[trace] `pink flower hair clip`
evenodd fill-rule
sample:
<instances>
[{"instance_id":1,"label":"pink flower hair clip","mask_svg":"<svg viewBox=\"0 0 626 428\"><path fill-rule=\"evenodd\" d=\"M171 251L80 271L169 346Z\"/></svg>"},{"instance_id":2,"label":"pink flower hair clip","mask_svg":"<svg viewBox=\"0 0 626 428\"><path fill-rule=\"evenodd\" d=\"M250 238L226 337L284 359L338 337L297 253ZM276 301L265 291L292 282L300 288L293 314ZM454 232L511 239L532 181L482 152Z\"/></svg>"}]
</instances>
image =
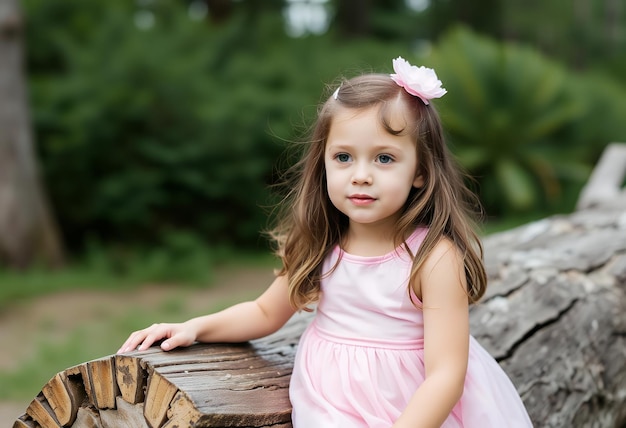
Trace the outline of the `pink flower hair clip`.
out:
<instances>
[{"instance_id":1,"label":"pink flower hair clip","mask_svg":"<svg viewBox=\"0 0 626 428\"><path fill-rule=\"evenodd\" d=\"M434 70L423 66L419 67L412 65L401 57L392 60L395 74L390 74L391 79L406 90L410 94L418 97L423 101L425 105L429 105L429 100L442 97L448 91L442 87L442 82L438 79Z\"/></svg>"}]
</instances>

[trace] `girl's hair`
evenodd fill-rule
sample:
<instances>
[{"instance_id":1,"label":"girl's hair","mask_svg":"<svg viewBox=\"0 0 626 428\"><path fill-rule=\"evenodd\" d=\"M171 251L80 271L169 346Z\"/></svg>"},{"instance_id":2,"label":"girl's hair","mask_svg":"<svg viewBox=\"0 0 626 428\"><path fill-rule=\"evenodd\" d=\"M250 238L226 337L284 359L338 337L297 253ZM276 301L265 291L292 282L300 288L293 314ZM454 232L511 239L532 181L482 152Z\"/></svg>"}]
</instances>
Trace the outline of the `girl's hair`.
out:
<instances>
[{"instance_id":1,"label":"girl's hair","mask_svg":"<svg viewBox=\"0 0 626 428\"><path fill-rule=\"evenodd\" d=\"M326 143L336 108L365 109L378 106L381 123L384 129L392 135L410 134L416 143L419 172L424 180L424 186L411 190L398 223L394 239L397 247L403 243L408 250L405 240L419 225L429 228L426 237L413 258L410 284L438 241L445 236L453 242L462 254L465 266L468 300L472 303L480 299L486 289L486 274L482 260L483 249L475 228L474 216L480 206L477 198L465 185L464 178L446 146L439 116L431 102L427 107L418 97L410 95L386 74L366 74L342 82L339 89L319 107L317 120L313 127L302 157L288 171L285 182L287 192L279 208L277 226L269 232L276 245L276 253L282 260L283 265L278 274L288 275L290 301L294 308L306 310L308 305L317 301L320 292L321 268L325 258L337 244L341 243L348 226L348 218L332 204L327 193L324 157ZM398 114L398 107L407 119L406 129L391 129L389 115Z\"/></svg>"}]
</instances>

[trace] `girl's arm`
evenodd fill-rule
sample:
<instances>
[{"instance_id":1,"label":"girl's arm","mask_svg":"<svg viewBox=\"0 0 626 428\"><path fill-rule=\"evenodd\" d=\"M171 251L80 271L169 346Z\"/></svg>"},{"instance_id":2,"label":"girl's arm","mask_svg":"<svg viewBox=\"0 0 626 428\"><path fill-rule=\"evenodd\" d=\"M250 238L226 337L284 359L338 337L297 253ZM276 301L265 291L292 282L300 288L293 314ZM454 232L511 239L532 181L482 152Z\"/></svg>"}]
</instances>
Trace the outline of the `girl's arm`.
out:
<instances>
[{"instance_id":1,"label":"girl's arm","mask_svg":"<svg viewBox=\"0 0 626 428\"><path fill-rule=\"evenodd\" d=\"M469 347L469 323L468 302L463 257L451 241L443 239L436 246L425 262L418 277L418 282L415 286L416 292L423 302L424 324L425 380L415 393L404 411L393 427L395 428L408 427L415 428L420 427L439 428L443 423L462 395L467 367Z\"/></svg>"},{"instance_id":2,"label":"girl's arm","mask_svg":"<svg viewBox=\"0 0 626 428\"><path fill-rule=\"evenodd\" d=\"M180 346L188 346L197 341L204 342L241 342L262 337L274 332L284 325L295 311L289 303L288 294L288 281L286 276L278 276L261 296L255 300L237 304L221 311L216 313L191 319L183 323L165 324L155 324L145 329L132 333L117 353L148 349L153 343L162 339L167 339L160 344L162 349L168 351Z\"/></svg>"}]
</instances>

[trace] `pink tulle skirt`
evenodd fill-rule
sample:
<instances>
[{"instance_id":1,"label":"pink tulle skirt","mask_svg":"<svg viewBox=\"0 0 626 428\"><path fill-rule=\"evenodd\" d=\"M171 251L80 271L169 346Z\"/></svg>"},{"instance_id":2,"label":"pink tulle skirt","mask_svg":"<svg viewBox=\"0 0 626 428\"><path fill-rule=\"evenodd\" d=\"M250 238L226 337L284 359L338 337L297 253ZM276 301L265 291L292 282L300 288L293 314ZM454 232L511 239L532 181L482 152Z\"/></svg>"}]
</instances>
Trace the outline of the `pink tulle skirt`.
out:
<instances>
[{"instance_id":1,"label":"pink tulle skirt","mask_svg":"<svg viewBox=\"0 0 626 428\"><path fill-rule=\"evenodd\" d=\"M373 428L390 428L403 411L409 400L425 379L423 343L419 339L408 342L370 342L337 338L319 329L314 321L303 334L298 350L290 387L290 396L293 407L292 419L294 428L368 427ZM499 365L475 340L471 337L467 375L462 397L442 426L446 428L503 428L532 427L532 423L514 386Z\"/></svg>"}]
</instances>

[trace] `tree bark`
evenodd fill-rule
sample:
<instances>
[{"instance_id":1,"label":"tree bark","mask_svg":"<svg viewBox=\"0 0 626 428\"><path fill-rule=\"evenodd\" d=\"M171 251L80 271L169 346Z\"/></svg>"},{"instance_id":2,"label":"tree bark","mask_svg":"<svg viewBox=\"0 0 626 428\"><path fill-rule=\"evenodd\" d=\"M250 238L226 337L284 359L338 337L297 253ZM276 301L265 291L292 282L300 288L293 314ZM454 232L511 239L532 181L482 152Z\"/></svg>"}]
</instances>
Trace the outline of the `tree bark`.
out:
<instances>
[{"instance_id":1,"label":"tree bark","mask_svg":"<svg viewBox=\"0 0 626 428\"><path fill-rule=\"evenodd\" d=\"M472 308L470 319L473 334L497 360L514 382L536 427L550 428L567 427L616 428L626 426L626 285L626 198L621 198L621 203L578 211L569 215L552 217L487 238L484 243L490 286L482 302Z\"/></svg>"},{"instance_id":2,"label":"tree bark","mask_svg":"<svg viewBox=\"0 0 626 428\"><path fill-rule=\"evenodd\" d=\"M23 21L17 0L0 0L0 209L0 265L7 265L13 268L25 268L36 262L41 262L50 266L57 266L63 262L63 251L58 231L45 198L38 171L28 110L24 66Z\"/></svg>"}]
</instances>

